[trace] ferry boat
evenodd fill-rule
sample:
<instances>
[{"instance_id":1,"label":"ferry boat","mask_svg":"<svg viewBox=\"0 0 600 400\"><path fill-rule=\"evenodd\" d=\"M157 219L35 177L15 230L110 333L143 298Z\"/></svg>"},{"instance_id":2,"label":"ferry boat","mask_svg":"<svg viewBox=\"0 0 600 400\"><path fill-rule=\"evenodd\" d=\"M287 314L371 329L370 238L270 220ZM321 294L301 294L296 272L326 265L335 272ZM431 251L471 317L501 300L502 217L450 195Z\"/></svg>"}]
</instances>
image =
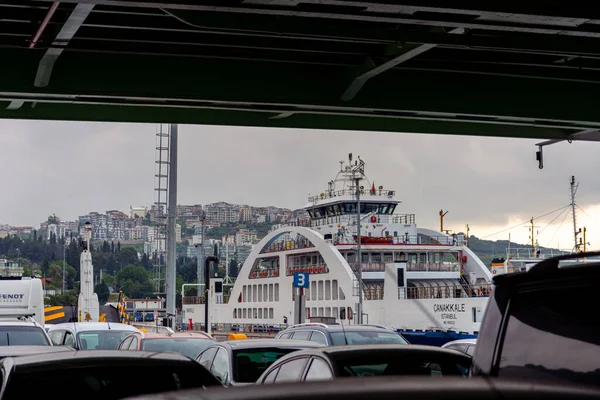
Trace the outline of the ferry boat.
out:
<instances>
[{"instance_id":1,"label":"ferry boat","mask_svg":"<svg viewBox=\"0 0 600 400\"><path fill-rule=\"evenodd\" d=\"M292 223L272 231L257 244L241 269L230 293L224 295L222 279L210 279L209 318L212 325L226 330L255 331L288 323L328 320L346 324L361 323L357 313L361 310L360 290L362 292L362 323L383 325L401 331L408 338L414 332L415 342L422 342L419 338L426 336L443 336L446 341L477 334L490 291L492 273L466 245L464 238L429 229L417 227L415 215L398 213L401 203L394 190L374 185L364 173L364 163L359 157L354 162L350 153L349 161L340 163L340 170L323 192L309 197L305 208L311 221ZM204 324L204 298L187 296L183 300L183 319L188 322ZM302 306L297 306L293 278L296 272L309 273L309 288L305 289ZM350 319L340 320L340 308L345 308Z\"/></svg>"}]
</instances>

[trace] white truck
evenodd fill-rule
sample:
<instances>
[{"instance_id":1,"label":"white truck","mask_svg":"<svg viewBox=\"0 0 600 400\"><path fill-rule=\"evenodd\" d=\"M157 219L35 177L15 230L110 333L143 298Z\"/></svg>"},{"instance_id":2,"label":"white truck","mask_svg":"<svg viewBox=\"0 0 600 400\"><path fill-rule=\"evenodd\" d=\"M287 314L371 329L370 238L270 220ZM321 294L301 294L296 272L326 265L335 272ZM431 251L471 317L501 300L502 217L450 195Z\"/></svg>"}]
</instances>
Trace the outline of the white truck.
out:
<instances>
[{"instance_id":1,"label":"white truck","mask_svg":"<svg viewBox=\"0 0 600 400\"><path fill-rule=\"evenodd\" d=\"M0 319L23 317L26 316L32 319L43 328L45 323L44 312L44 301L42 283L39 278L24 277L20 278L0 278Z\"/></svg>"},{"instance_id":2,"label":"white truck","mask_svg":"<svg viewBox=\"0 0 600 400\"><path fill-rule=\"evenodd\" d=\"M27 346L31 345L38 346L52 346L51 342L44 328L45 322L43 290L41 280L37 278L22 277L24 278L0 278L0 346Z\"/></svg>"}]
</instances>

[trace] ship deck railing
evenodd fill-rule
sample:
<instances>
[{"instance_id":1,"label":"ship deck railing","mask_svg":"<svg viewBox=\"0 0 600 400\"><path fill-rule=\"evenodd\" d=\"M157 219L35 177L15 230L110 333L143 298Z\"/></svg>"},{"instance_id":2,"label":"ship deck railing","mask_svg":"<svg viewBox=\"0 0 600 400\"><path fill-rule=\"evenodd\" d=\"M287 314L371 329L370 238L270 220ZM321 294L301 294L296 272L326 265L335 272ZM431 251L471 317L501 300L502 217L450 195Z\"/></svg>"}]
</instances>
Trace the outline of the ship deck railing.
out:
<instances>
[{"instance_id":1,"label":"ship deck railing","mask_svg":"<svg viewBox=\"0 0 600 400\"><path fill-rule=\"evenodd\" d=\"M344 196L356 196L356 190L352 189L343 189L339 190L330 190L323 192L318 195L310 196L308 198L308 203L315 203L322 200L334 198ZM373 192L369 189L363 189L360 194L362 198L367 199L370 197L375 197L387 199L393 199L396 193L394 190L378 189Z\"/></svg>"}]
</instances>

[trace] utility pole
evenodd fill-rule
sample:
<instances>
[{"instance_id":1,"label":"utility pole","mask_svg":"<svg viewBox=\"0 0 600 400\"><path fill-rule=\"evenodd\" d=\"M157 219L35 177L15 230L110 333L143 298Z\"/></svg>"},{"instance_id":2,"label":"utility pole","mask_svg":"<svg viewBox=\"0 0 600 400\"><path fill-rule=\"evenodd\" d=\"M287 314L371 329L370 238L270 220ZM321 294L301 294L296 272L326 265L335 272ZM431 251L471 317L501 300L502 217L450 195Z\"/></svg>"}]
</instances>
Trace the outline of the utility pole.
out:
<instances>
[{"instance_id":1,"label":"utility pole","mask_svg":"<svg viewBox=\"0 0 600 400\"><path fill-rule=\"evenodd\" d=\"M530 223L529 230L531 234L530 236L531 244L531 258L535 258L535 252L536 244L535 235L536 235L535 228L539 227L535 225L534 224L534 219L533 216L530 220Z\"/></svg>"},{"instance_id":2,"label":"utility pole","mask_svg":"<svg viewBox=\"0 0 600 400\"><path fill-rule=\"evenodd\" d=\"M168 233L167 244L166 289L167 301L166 310L170 326L174 326L173 321L170 316L176 317L176 305L175 301L176 283L176 228L177 186L177 156L178 124L170 124L169 168L168 169L168 220L167 233Z\"/></svg>"},{"instance_id":3,"label":"utility pole","mask_svg":"<svg viewBox=\"0 0 600 400\"><path fill-rule=\"evenodd\" d=\"M444 228L443 221L444 217L448 212L449 211L444 212L442 208L439 213L440 219L440 232L444 232Z\"/></svg>"},{"instance_id":4,"label":"utility pole","mask_svg":"<svg viewBox=\"0 0 600 400\"><path fill-rule=\"evenodd\" d=\"M204 226L206 218L206 214L205 211L201 211L200 217L201 225L201 237L200 250L198 254L197 261L197 281L200 285L200 288L204 281L204 275L203 271L204 267ZM197 295L200 295L200 289Z\"/></svg>"},{"instance_id":5,"label":"utility pole","mask_svg":"<svg viewBox=\"0 0 600 400\"><path fill-rule=\"evenodd\" d=\"M65 270L66 262L65 264L66 252L66 239L65 242L63 244L63 259L62 278L62 293L64 296L66 289L65 274Z\"/></svg>"},{"instance_id":6,"label":"utility pole","mask_svg":"<svg viewBox=\"0 0 600 400\"><path fill-rule=\"evenodd\" d=\"M466 247L470 246L468 245L469 239L469 231L470 229L468 224L466 224Z\"/></svg>"}]
</instances>

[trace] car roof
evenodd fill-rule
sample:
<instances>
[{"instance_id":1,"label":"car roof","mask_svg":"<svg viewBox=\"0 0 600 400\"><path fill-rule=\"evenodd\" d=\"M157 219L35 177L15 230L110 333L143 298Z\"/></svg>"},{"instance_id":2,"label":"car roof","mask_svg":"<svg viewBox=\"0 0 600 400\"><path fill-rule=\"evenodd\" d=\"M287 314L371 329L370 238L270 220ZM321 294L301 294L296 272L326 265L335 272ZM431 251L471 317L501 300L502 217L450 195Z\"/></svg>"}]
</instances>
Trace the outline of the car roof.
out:
<instances>
[{"instance_id":1,"label":"car roof","mask_svg":"<svg viewBox=\"0 0 600 400\"><path fill-rule=\"evenodd\" d=\"M444 348L447 346L455 344L476 344L477 340L477 339L472 338L470 339L464 339L454 340L446 343L441 347Z\"/></svg>"},{"instance_id":2,"label":"car roof","mask_svg":"<svg viewBox=\"0 0 600 400\"><path fill-rule=\"evenodd\" d=\"M36 327L42 329L43 329L41 325L35 321L31 320L17 320L13 318L9 319L5 317L0 317L0 326L19 326Z\"/></svg>"},{"instance_id":3,"label":"car roof","mask_svg":"<svg viewBox=\"0 0 600 400\"><path fill-rule=\"evenodd\" d=\"M12 363L17 366L56 364L66 365L64 361L68 361L69 367L75 364L104 365L108 363L123 364L129 364L148 359L160 362L193 362L190 358L176 353L137 351L102 350L81 350L77 351L39 354L23 356L12 358ZM3 362L8 360L4 358Z\"/></svg>"},{"instance_id":4,"label":"car roof","mask_svg":"<svg viewBox=\"0 0 600 400\"><path fill-rule=\"evenodd\" d=\"M9 357L25 356L30 355L40 354L47 353L70 352L75 352L75 350L69 347L65 346L49 346L18 345L16 346L0 346L0 358Z\"/></svg>"},{"instance_id":5,"label":"car roof","mask_svg":"<svg viewBox=\"0 0 600 400\"><path fill-rule=\"evenodd\" d=\"M413 354L420 353L434 353L470 359L471 357L463 353L456 350L424 345L396 344L370 344L366 345L355 345L333 346L321 346L321 348L302 350L293 355L304 354L325 354L337 357L345 355L356 357L357 355L364 354L364 356L374 355L380 353L385 353L389 354L390 352L397 353Z\"/></svg>"},{"instance_id":6,"label":"car roof","mask_svg":"<svg viewBox=\"0 0 600 400\"><path fill-rule=\"evenodd\" d=\"M49 331L60 329L72 329L78 332L91 331L101 331L106 330L123 331L140 332L135 326L120 323L110 322L72 322L70 323L64 323L56 324L52 325Z\"/></svg>"},{"instance_id":7,"label":"car roof","mask_svg":"<svg viewBox=\"0 0 600 400\"><path fill-rule=\"evenodd\" d=\"M271 339L248 339L246 340L235 340L220 342L218 342L210 346L221 345L227 347L233 350L259 348L296 348L300 349L309 348L315 348L322 347L322 345L318 343L309 341L301 340Z\"/></svg>"},{"instance_id":8,"label":"car roof","mask_svg":"<svg viewBox=\"0 0 600 400\"><path fill-rule=\"evenodd\" d=\"M377 331L398 333L383 326L369 325L338 325L306 324L301 325L293 325L280 332L300 330L320 330L340 332L345 331L353 332L360 331Z\"/></svg>"},{"instance_id":9,"label":"car roof","mask_svg":"<svg viewBox=\"0 0 600 400\"><path fill-rule=\"evenodd\" d=\"M335 399L360 400L371 398L385 400L408 399L435 399L442 398L451 400L466 399L492 399L496 398L517 399L597 399L600 393L599 388L564 384L564 382L514 379L497 379L453 377L449 376L442 379L420 376L412 376L408 379L392 379L388 376L375 376L366 378L338 378L334 380L314 381L309 384L302 382L287 382L263 385L251 385L227 388L192 389L168 393L161 393L137 396L135 400L278 400L283 398L293 400Z\"/></svg>"},{"instance_id":10,"label":"car roof","mask_svg":"<svg viewBox=\"0 0 600 400\"><path fill-rule=\"evenodd\" d=\"M545 259L532 267L529 271L523 272L516 272L508 274L501 274L493 277L493 281L494 285L508 285L526 283L538 284L540 280L552 279L550 280L561 279L577 279L583 282L597 282L600 277L600 263L596 262L578 263L571 265L559 264L564 260L571 260L575 258L582 259L586 257L593 257L600 256L600 252L587 252L576 256L572 254Z\"/></svg>"},{"instance_id":11,"label":"car roof","mask_svg":"<svg viewBox=\"0 0 600 400\"><path fill-rule=\"evenodd\" d=\"M163 334L151 332L149 333L143 333L142 331L141 335L143 340L146 339L163 339L182 338L186 338L206 340L215 340L210 335L193 332L189 333L181 333Z\"/></svg>"}]
</instances>

